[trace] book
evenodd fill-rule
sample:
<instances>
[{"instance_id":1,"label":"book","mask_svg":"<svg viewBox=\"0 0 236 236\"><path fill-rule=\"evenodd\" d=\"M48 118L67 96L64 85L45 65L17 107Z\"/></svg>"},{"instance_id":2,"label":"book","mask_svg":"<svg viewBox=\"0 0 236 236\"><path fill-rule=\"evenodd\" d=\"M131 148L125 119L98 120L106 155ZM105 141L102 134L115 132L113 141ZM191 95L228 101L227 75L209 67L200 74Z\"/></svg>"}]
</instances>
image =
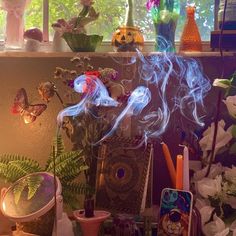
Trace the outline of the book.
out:
<instances>
[{"instance_id":1,"label":"book","mask_svg":"<svg viewBox=\"0 0 236 236\"><path fill-rule=\"evenodd\" d=\"M96 208L101 209L108 210L114 213L141 214L146 207L150 207L152 203L152 167L153 147L152 143L142 144L140 146L141 139L134 139L119 137L114 137L103 143L100 149L98 162L96 190Z\"/></svg>"}]
</instances>

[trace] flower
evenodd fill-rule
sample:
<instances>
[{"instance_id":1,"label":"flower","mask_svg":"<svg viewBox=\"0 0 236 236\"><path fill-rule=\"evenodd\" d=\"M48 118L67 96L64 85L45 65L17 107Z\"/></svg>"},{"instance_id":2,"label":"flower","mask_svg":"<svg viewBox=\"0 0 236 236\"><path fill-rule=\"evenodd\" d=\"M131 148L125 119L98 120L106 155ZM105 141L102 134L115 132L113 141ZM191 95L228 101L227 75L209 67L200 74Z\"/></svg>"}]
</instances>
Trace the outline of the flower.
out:
<instances>
[{"instance_id":1,"label":"flower","mask_svg":"<svg viewBox=\"0 0 236 236\"><path fill-rule=\"evenodd\" d=\"M223 168L221 164L222 163L216 163L218 164L213 164L210 170L210 172L208 176L208 177L212 179L216 177L218 175L222 174ZM206 175L208 167L207 165L206 167L200 170L195 172L193 178L196 181L202 180Z\"/></svg>"},{"instance_id":2,"label":"flower","mask_svg":"<svg viewBox=\"0 0 236 236\"><path fill-rule=\"evenodd\" d=\"M198 192L202 197L207 198L210 196L211 197L213 197L221 192L222 188L221 186L222 182L222 177L223 176L219 175L214 179L208 178L204 178L196 183L196 187Z\"/></svg>"},{"instance_id":3,"label":"flower","mask_svg":"<svg viewBox=\"0 0 236 236\"><path fill-rule=\"evenodd\" d=\"M223 101L226 105L229 113L232 117L236 119L236 95L234 96L228 96L225 101L224 99Z\"/></svg>"},{"instance_id":4,"label":"flower","mask_svg":"<svg viewBox=\"0 0 236 236\"><path fill-rule=\"evenodd\" d=\"M230 88L231 85L231 81L227 79L215 79L213 83L213 86L220 87L226 89Z\"/></svg>"},{"instance_id":5,"label":"flower","mask_svg":"<svg viewBox=\"0 0 236 236\"><path fill-rule=\"evenodd\" d=\"M49 82L44 82L40 84L38 88L38 91L41 97L44 101L49 102L54 95L55 93L56 88L54 84L55 83Z\"/></svg>"},{"instance_id":6,"label":"flower","mask_svg":"<svg viewBox=\"0 0 236 236\"><path fill-rule=\"evenodd\" d=\"M210 222L210 223L202 225L202 229L205 236L224 236L228 235L229 232L229 228L226 228L225 224L222 219L221 219L215 215L214 216L213 221Z\"/></svg>"},{"instance_id":7,"label":"flower","mask_svg":"<svg viewBox=\"0 0 236 236\"><path fill-rule=\"evenodd\" d=\"M225 124L224 120L221 120L218 124L218 131L216 140L215 155L219 150L219 149L223 147L230 142L233 137L231 131L232 127L229 127L226 131L224 130ZM209 128L203 133L203 137L199 142L199 144L203 152L203 159L207 157L208 155L208 151L211 151L212 147L213 136L214 132L214 124L213 122Z\"/></svg>"},{"instance_id":8,"label":"flower","mask_svg":"<svg viewBox=\"0 0 236 236\"><path fill-rule=\"evenodd\" d=\"M236 185L236 167L234 166L231 168L226 168L225 171L225 176L226 180L227 180L231 182Z\"/></svg>"},{"instance_id":9,"label":"flower","mask_svg":"<svg viewBox=\"0 0 236 236\"><path fill-rule=\"evenodd\" d=\"M149 10L154 7L159 7L160 3L160 0L148 0L146 4L147 11L148 10Z\"/></svg>"}]
</instances>

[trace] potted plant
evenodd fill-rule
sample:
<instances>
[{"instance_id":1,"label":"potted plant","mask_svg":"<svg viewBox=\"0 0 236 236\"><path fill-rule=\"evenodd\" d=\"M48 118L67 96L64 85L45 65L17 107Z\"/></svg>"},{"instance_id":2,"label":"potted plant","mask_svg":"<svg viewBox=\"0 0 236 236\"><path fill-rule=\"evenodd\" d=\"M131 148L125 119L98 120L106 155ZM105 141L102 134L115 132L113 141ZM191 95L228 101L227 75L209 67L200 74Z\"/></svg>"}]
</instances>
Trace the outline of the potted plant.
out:
<instances>
[{"instance_id":1,"label":"potted plant","mask_svg":"<svg viewBox=\"0 0 236 236\"><path fill-rule=\"evenodd\" d=\"M102 42L103 36L95 35L90 35L86 34L86 31L85 26L91 22L96 20L99 16L99 13L96 12L92 5L94 3L90 0L89 1L83 0L81 0L81 4L83 5L83 9L81 11L78 16L73 18L68 21L64 20L65 19L60 19L55 23L52 26L56 32L58 32L61 36L66 42L73 52L86 52L95 51L96 47Z\"/></svg>"},{"instance_id":2,"label":"potted plant","mask_svg":"<svg viewBox=\"0 0 236 236\"><path fill-rule=\"evenodd\" d=\"M83 171L88 169L88 166L86 165L84 156L81 150L65 152L63 141L61 136L57 136L53 143L52 150L57 150L55 154L55 173L61 182L63 202L72 210L79 208L79 200L78 198L81 193L86 195L92 192L92 189L86 184L78 182L77 179ZM42 172L54 173L54 168L53 151L50 154L45 166L41 167L38 162L30 158L18 155L0 155L0 177L8 183L13 183L25 176L31 173ZM38 219L29 223L23 223L17 224L17 228L26 232L40 235L44 235L52 231L54 220L54 210L52 209L45 215L44 215L40 221ZM29 189L30 199L34 196L41 182L37 180L38 181L30 181L29 183L25 183ZM18 188L14 191L16 203L23 189L22 188Z\"/></svg>"}]
</instances>

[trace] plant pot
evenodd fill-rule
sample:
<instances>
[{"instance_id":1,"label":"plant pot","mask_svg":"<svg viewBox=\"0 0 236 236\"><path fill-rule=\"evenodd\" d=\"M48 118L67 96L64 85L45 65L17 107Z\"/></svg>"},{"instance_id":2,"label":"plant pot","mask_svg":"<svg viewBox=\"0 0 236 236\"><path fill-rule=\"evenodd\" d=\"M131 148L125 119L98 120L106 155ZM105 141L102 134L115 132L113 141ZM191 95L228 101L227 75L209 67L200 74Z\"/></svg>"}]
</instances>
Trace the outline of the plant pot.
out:
<instances>
[{"instance_id":1,"label":"plant pot","mask_svg":"<svg viewBox=\"0 0 236 236\"><path fill-rule=\"evenodd\" d=\"M101 43L103 39L103 36L95 35L88 35L81 33L80 34L65 32L67 33L64 33L62 37L63 37L66 42L73 52L94 52L96 49Z\"/></svg>"}]
</instances>

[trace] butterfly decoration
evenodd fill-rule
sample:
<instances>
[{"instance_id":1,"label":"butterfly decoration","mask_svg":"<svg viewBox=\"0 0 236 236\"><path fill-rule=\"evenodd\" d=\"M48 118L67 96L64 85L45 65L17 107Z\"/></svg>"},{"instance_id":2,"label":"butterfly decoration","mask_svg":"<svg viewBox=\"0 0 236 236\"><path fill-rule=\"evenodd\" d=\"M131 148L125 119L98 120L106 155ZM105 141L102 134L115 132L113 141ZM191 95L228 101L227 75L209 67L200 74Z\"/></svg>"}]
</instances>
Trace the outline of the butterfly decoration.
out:
<instances>
[{"instance_id":1,"label":"butterfly decoration","mask_svg":"<svg viewBox=\"0 0 236 236\"><path fill-rule=\"evenodd\" d=\"M43 111L45 111L47 107L47 105L43 104L37 104L33 105L29 104L27 94L25 89L23 88L22 88L18 90L12 107L11 110L13 114L20 114L23 118L23 119L26 124L31 123L35 121L37 117L41 115Z\"/></svg>"}]
</instances>

